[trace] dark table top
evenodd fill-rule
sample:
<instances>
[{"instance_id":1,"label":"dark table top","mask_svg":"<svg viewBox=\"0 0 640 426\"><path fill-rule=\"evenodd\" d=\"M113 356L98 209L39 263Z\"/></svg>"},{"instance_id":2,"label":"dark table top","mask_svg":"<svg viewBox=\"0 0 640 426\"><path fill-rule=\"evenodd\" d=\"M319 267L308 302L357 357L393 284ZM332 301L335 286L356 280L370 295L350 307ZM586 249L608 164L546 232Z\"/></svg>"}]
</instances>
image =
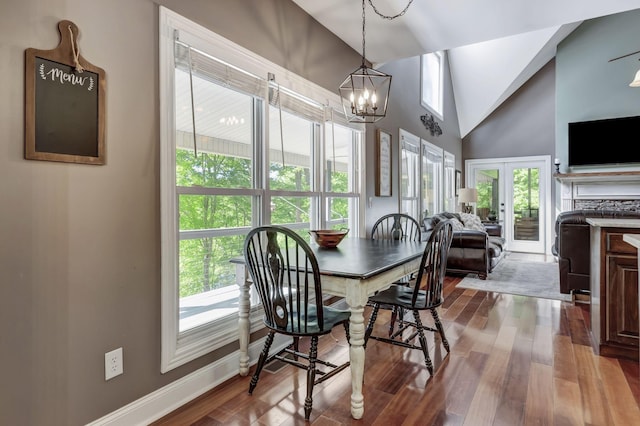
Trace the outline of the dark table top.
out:
<instances>
[{"instance_id":1,"label":"dark table top","mask_svg":"<svg viewBox=\"0 0 640 426\"><path fill-rule=\"evenodd\" d=\"M349 278L366 279L423 256L426 242L414 242L379 240L373 240L361 238L345 238L337 247L328 249L320 247L314 243L310 245L316 255L321 274ZM231 260L232 263L244 263L244 257L239 257Z\"/></svg>"}]
</instances>

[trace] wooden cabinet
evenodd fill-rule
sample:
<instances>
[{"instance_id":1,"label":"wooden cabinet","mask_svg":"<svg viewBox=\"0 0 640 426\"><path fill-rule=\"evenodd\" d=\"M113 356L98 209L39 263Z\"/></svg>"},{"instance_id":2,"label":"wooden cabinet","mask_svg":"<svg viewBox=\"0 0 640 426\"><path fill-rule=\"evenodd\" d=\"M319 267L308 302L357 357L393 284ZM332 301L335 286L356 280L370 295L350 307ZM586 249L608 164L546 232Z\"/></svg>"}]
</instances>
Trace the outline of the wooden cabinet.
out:
<instances>
[{"instance_id":1,"label":"wooden cabinet","mask_svg":"<svg viewBox=\"0 0 640 426\"><path fill-rule=\"evenodd\" d=\"M629 244L637 249L638 253L638 263L640 266L640 235L636 234L623 234L623 240ZM637 282L638 286L638 295L640 296L640 280ZM638 308L639 316L640 314L640 299L639 297L639 303ZM640 328L640 317L637 319L639 323L639 330Z\"/></svg>"},{"instance_id":2,"label":"wooden cabinet","mask_svg":"<svg viewBox=\"0 0 640 426\"><path fill-rule=\"evenodd\" d=\"M623 234L640 234L640 219L626 224L622 223L623 219L614 219L612 223L604 219L596 219L591 224L591 327L594 351L603 356L623 357L638 360L639 337L638 272L638 257L636 248L623 241ZM634 225L639 227L622 227Z\"/></svg>"}]
</instances>

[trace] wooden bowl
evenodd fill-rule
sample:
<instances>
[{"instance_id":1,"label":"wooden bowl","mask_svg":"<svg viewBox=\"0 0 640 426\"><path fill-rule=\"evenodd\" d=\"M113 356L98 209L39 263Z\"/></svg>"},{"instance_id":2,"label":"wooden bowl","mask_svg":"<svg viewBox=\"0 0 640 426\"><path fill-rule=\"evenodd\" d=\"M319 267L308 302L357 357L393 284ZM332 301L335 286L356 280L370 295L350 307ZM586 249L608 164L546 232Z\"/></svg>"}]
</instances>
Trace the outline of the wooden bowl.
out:
<instances>
[{"instance_id":1,"label":"wooden bowl","mask_svg":"<svg viewBox=\"0 0 640 426\"><path fill-rule=\"evenodd\" d=\"M335 248L349 232L349 229L343 229L339 230L312 230L308 232L314 237L316 243L320 246L324 248Z\"/></svg>"}]
</instances>

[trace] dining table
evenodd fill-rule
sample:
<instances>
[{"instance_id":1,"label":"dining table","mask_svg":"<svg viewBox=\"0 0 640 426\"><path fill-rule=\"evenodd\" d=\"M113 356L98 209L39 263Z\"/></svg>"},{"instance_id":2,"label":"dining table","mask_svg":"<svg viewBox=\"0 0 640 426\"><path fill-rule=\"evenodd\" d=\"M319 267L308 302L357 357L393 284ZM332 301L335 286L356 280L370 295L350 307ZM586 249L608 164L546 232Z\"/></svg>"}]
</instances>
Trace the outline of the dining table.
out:
<instances>
[{"instance_id":1,"label":"dining table","mask_svg":"<svg viewBox=\"0 0 640 426\"><path fill-rule=\"evenodd\" d=\"M352 389L351 398L351 414L354 419L362 419L364 411L363 380L364 376L365 354L364 342L365 326L364 312L369 296L390 286L393 282L418 270L426 242L416 241L375 240L363 238L345 238L336 248L323 248L314 243L310 245L317 259L321 276L323 293L344 298L350 310L350 321L349 330L350 338L349 357ZM249 372L249 359L250 315L251 304L250 292L251 282L250 277L244 265L244 258L235 258L230 261L236 265L236 281L240 288L239 313L239 375L246 376Z\"/></svg>"}]
</instances>

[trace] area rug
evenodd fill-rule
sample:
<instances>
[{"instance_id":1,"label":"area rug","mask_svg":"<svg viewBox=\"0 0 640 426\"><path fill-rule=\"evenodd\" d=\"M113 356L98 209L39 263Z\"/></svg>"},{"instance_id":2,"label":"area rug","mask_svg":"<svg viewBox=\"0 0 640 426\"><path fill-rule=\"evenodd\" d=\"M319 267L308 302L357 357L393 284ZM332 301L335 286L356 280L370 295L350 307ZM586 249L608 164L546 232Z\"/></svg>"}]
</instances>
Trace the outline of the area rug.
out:
<instances>
[{"instance_id":1,"label":"area rug","mask_svg":"<svg viewBox=\"0 0 640 426\"><path fill-rule=\"evenodd\" d=\"M468 274L456 287L492 292L505 293L516 295L528 296L565 301L572 301L571 295L560 293L558 264L554 262L542 262L518 260L506 256L488 276L486 280L481 280L474 274Z\"/></svg>"}]
</instances>

